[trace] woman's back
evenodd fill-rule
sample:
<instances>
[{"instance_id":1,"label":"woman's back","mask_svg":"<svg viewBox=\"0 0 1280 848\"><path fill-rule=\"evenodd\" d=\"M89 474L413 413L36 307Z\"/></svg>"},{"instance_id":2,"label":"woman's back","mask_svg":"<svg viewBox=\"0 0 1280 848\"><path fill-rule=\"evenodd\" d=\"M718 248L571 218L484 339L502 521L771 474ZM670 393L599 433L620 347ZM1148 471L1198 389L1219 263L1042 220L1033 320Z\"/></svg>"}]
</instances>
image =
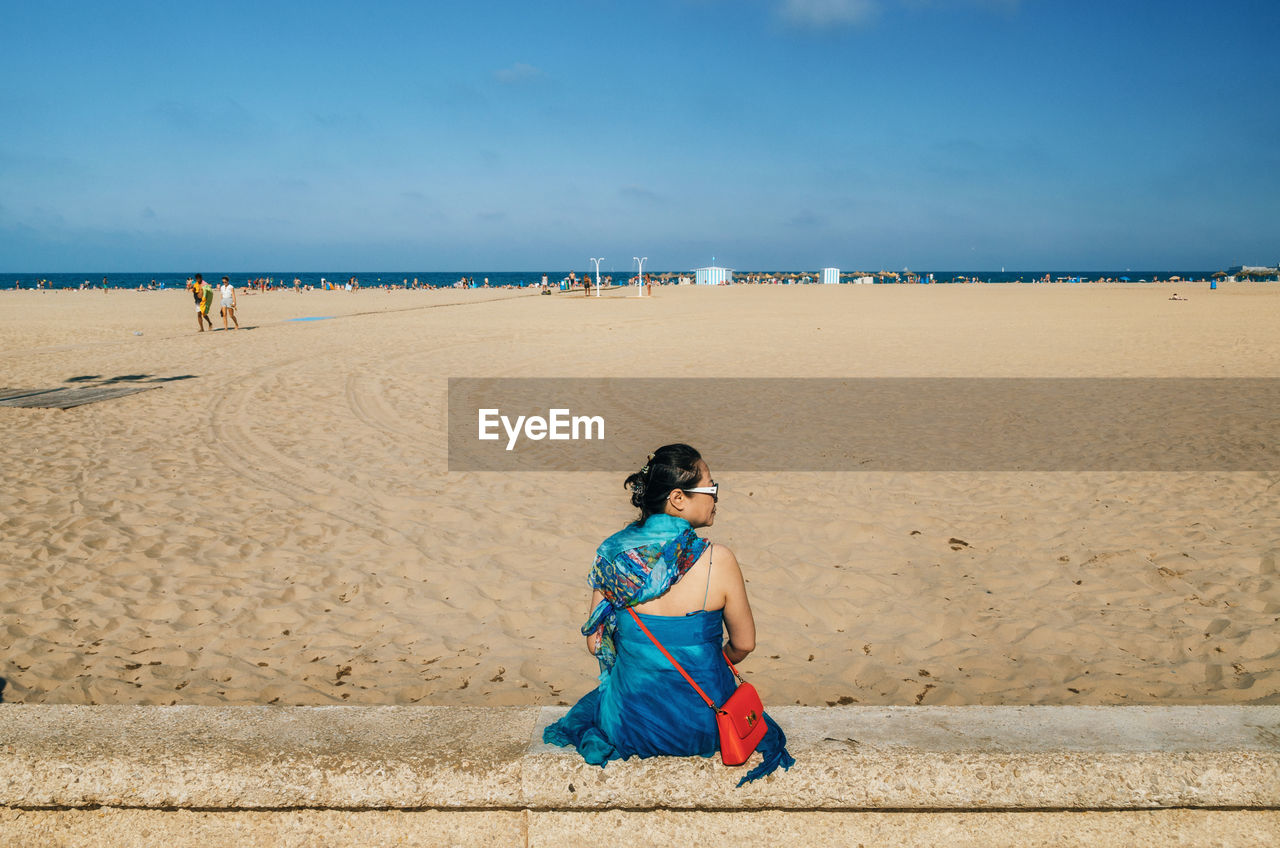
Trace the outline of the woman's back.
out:
<instances>
[{"instance_id":1,"label":"woman's back","mask_svg":"<svg viewBox=\"0 0 1280 848\"><path fill-rule=\"evenodd\" d=\"M701 610L721 610L725 604L725 592L714 567L714 545L708 545L707 549L686 574L663 595L651 601L635 606L638 613L661 616L681 616Z\"/></svg>"},{"instance_id":2,"label":"woman's back","mask_svg":"<svg viewBox=\"0 0 1280 848\"><path fill-rule=\"evenodd\" d=\"M723 624L727 629L730 643L729 654L734 663L740 662L755 646L755 628L742 574L736 559L731 550L721 545L711 544L693 566L666 593L651 601L637 605L635 609L639 612L655 615L678 616L701 610L723 610Z\"/></svg>"}]
</instances>

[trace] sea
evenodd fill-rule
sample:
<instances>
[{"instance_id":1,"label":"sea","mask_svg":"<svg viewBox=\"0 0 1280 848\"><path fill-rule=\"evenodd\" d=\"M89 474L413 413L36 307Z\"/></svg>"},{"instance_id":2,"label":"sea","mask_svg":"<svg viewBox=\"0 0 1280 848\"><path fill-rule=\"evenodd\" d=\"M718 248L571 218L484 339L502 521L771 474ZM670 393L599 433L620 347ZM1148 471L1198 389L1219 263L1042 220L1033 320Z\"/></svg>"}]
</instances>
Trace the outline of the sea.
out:
<instances>
[{"instance_id":1,"label":"sea","mask_svg":"<svg viewBox=\"0 0 1280 848\"><path fill-rule=\"evenodd\" d=\"M363 288L419 286L433 288L448 288L458 284L495 287L510 286L521 287L541 285L544 277L553 285L568 277L570 271L451 271L337 271L311 272L258 270L234 272L213 270L203 276L216 284L224 274L239 287L258 280L270 280L273 287L293 288L295 278L303 286L322 287L324 281L343 285L354 276ZM1126 282L1167 281L1175 277L1184 280L1209 280L1214 271L1192 270L1125 271L1064 271L1058 270L1013 272L969 271L901 271L897 277L875 277L875 282L889 284L909 281L928 284L948 284L961 282L1008 283L1061 282L1088 282L1103 279ZM66 289L99 288L159 290L184 288L190 272L94 272L68 273L0 273L0 289ZM735 277L757 274L776 276L799 274L817 280L817 271L735 271ZM626 284L632 275L628 272L613 272L614 284ZM670 273L693 277L687 269ZM844 283L850 275L845 271L841 278ZM656 270L649 272L656 276L665 272Z\"/></svg>"}]
</instances>

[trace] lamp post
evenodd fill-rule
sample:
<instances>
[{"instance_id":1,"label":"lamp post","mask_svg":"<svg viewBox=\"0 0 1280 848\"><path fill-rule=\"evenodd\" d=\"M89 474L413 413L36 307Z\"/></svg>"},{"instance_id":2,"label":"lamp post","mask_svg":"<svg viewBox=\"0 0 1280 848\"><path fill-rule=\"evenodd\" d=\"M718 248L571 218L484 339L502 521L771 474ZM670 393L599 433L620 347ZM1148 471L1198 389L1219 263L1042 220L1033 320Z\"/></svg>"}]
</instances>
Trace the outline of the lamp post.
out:
<instances>
[{"instance_id":1,"label":"lamp post","mask_svg":"<svg viewBox=\"0 0 1280 848\"><path fill-rule=\"evenodd\" d=\"M599 258L589 258L595 264L596 276L595 274L596 290L596 296L600 298L600 262L603 261L604 257Z\"/></svg>"},{"instance_id":2,"label":"lamp post","mask_svg":"<svg viewBox=\"0 0 1280 848\"><path fill-rule=\"evenodd\" d=\"M639 269L637 279L637 296L639 297L643 296L643 262L647 260L647 257L632 257L638 264Z\"/></svg>"}]
</instances>

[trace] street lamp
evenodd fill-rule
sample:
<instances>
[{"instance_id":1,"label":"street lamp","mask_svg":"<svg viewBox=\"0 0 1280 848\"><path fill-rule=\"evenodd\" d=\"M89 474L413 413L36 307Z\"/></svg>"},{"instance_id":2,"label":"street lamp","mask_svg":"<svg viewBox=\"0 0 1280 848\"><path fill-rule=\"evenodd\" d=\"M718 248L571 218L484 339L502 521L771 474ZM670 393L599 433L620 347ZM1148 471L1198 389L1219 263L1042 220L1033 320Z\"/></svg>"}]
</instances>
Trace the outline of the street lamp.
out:
<instances>
[{"instance_id":1,"label":"street lamp","mask_svg":"<svg viewBox=\"0 0 1280 848\"><path fill-rule=\"evenodd\" d=\"M600 262L603 261L604 257L599 258L589 258L595 264L596 276L596 296L600 297Z\"/></svg>"},{"instance_id":2,"label":"street lamp","mask_svg":"<svg viewBox=\"0 0 1280 848\"><path fill-rule=\"evenodd\" d=\"M637 297L643 296L643 262L647 260L647 257L632 257L638 264L639 269L637 279Z\"/></svg>"}]
</instances>

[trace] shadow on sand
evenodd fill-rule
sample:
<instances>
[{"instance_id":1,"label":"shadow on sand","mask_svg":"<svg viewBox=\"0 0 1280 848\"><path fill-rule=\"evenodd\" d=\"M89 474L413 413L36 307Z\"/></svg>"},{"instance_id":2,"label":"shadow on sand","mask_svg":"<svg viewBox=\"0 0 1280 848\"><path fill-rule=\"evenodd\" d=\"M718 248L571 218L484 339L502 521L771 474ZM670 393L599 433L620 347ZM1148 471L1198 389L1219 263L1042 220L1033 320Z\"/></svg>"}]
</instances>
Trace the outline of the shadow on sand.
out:
<instances>
[{"instance_id":1,"label":"shadow on sand","mask_svg":"<svg viewBox=\"0 0 1280 848\"><path fill-rule=\"evenodd\" d=\"M162 377L146 374L130 374L111 377L106 377L99 375L82 375L69 378L64 382L75 384L91 384L103 386L124 383L144 383L148 384L169 382L196 378L196 375L185 375Z\"/></svg>"}]
</instances>

